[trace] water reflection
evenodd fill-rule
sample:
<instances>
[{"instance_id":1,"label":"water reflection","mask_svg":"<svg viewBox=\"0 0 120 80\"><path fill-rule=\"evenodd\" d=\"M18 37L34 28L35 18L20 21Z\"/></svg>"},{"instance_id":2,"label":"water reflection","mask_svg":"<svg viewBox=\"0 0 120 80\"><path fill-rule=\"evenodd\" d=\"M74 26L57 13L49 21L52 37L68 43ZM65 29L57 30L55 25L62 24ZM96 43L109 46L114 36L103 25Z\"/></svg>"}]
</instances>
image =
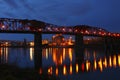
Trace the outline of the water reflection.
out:
<instances>
[{"instance_id":1,"label":"water reflection","mask_svg":"<svg viewBox=\"0 0 120 80\"><path fill-rule=\"evenodd\" d=\"M105 56L103 63L104 67L106 68L108 64L107 63L107 58Z\"/></svg>"},{"instance_id":2,"label":"water reflection","mask_svg":"<svg viewBox=\"0 0 120 80\"><path fill-rule=\"evenodd\" d=\"M57 66L57 65L61 65L65 63L69 63L73 62L73 56L74 58L73 53L73 49L71 48L46 48L42 50L43 55L42 53L42 55L44 60L46 60L46 63L48 60L48 64L51 59L52 59L51 66L53 64ZM44 64L43 65L44 67Z\"/></svg>"},{"instance_id":3,"label":"water reflection","mask_svg":"<svg viewBox=\"0 0 120 80\"><path fill-rule=\"evenodd\" d=\"M65 64L63 67L63 75L66 75L67 73L67 69Z\"/></svg>"},{"instance_id":4,"label":"water reflection","mask_svg":"<svg viewBox=\"0 0 120 80\"><path fill-rule=\"evenodd\" d=\"M118 64L120 68L120 55L118 55Z\"/></svg>"},{"instance_id":5,"label":"water reflection","mask_svg":"<svg viewBox=\"0 0 120 80\"><path fill-rule=\"evenodd\" d=\"M86 70L89 71L90 67L90 63L87 59L86 61Z\"/></svg>"},{"instance_id":6,"label":"water reflection","mask_svg":"<svg viewBox=\"0 0 120 80\"><path fill-rule=\"evenodd\" d=\"M63 75L67 75L78 74L82 72L87 72L94 71L92 72L98 71L103 72L105 69L110 68L116 68L120 67L120 55L119 53L106 55L105 53L100 50L97 50L85 49L84 54L84 60L79 62L83 62L81 63L75 62L77 57L77 56L75 57L74 49L72 48L44 48L42 51L42 61L43 59L42 67L39 72L40 72L41 75L45 70L48 74L53 75L57 75L55 76ZM34 67L34 48L29 48L25 49L21 48L15 48L1 47L0 50L0 63L7 63L16 65L21 67Z\"/></svg>"},{"instance_id":7,"label":"water reflection","mask_svg":"<svg viewBox=\"0 0 120 80\"><path fill-rule=\"evenodd\" d=\"M4 48L0 48L0 62L3 63L7 63L8 61L8 48L6 47Z\"/></svg>"},{"instance_id":8,"label":"water reflection","mask_svg":"<svg viewBox=\"0 0 120 80\"><path fill-rule=\"evenodd\" d=\"M103 67L102 60L100 57L100 60L98 62L98 66L101 72L102 70L103 72Z\"/></svg>"},{"instance_id":9,"label":"water reflection","mask_svg":"<svg viewBox=\"0 0 120 80\"><path fill-rule=\"evenodd\" d=\"M72 67L73 69L72 64L70 64L70 68L69 72L71 75L73 71Z\"/></svg>"},{"instance_id":10,"label":"water reflection","mask_svg":"<svg viewBox=\"0 0 120 80\"><path fill-rule=\"evenodd\" d=\"M113 67L115 68L119 66L120 68L120 55L118 53L113 55L113 54L106 55L104 52L98 51L97 50L89 51L89 49L86 49L84 53L84 62L83 60L81 64L76 63L75 61L75 57L74 57L75 55L74 50L71 48L52 48L52 50L50 49L46 50L44 49L43 53L46 53L47 50L49 54L48 53L49 57L51 55L52 60L55 65L47 65L50 67L46 70L48 70L48 74L49 74L53 75L52 74L57 76L62 74L63 75L71 75L77 73L75 74L79 74L81 72L99 71L101 72L108 68L113 68ZM43 58L46 58L46 60L48 59L44 56ZM50 52L51 51L53 52Z\"/></svg>"},{"instance_id":11,"label":"water reflection","mask_svg":"<svg viewBox=\"0 0 120 80\"><path fill-rule=\"evenodd\" d=\"M93 67L94 65L94 70L98 69L97 68L97 62L95 58L94 63Z\"/></svg>"},{"instance_id":12,"label":"water reflection","mask_svg":"<svg viewBox=\"0 0 120 80\"><path fill-rule=\"evenodd\" d=\"M34 49L32 48L29 49L25 48L12 48L4 47L0 47L0 63L2 64L6 64L6 63L11 65L15 65L21 67L26 67L24 68L29 67L33 67L34 65L33 58L34 52L33 54Z\"/></svg>"},{"instance_id":13,"label":"water reflection","mask_svg":"<svg viewBox=\"0 0 120 80\"><path fill-rule=\"evenodd\" d=\"M77 63L76 65L76 73L78 73L79 69L79 65Z\"/></svg>"},{"instance_id":14,"label":"water reflection","mask_svg":"<svg viewBox=\"0 0 120 80\"><path fill-rule=\"evenodd\" d=\"M116 55L118 54L111 56L107 57L109 58L104 57L106 58L101 58L97 60L95 58L93 61L87 60L85 61L81 64L75 63L77 64L70 64L68 65L64 64L63 66L57 67L52 66L49 68L48 69L48 73L52 75L53 74L54 76L54 74L58 75L62 75L60 74L65 75L71 75L75 73L77 74L77 73L85 71L84 72L96 71L100 71L101 72L108 68L115 68L119 66L120 68L119 64L120 65L119 61L120 59L120 58L115 58L117 57L115 56L120 57L120 55ZM110 66L109 67L110 64L114 64ZM117 62L118 60L118 64ZM112 62L109 62L110 61Z\"/></svg>"},{"instance_id":15,"label":"water reflection","mask_svg":"<svg viewBox=\"0 0 120 80\"><path fill-rule=\"evenodd\" d=\"M59 72L58 71L58 67L56 67L56 75L57 77Z\"/></svg>"},{"instance_id":16,"label":"water reflection","mask_svg":"<svg viewBox=\"0 0 120 80\"><path fill-rule=\"evenodd\" d=\"M116 67L117 63L116 59L116 55L114 55L113 58L113 66Z\"/></svg>"},{"instance_id":17,"label":"water reflection","mask_svg":"<svg viewBox=\"0 0 120 80\"><path fill-rule=\"evenodd\" d=\"M109 66L112 67L112 60L110 55L109 58Z\"/></svg>"},{"instance_id":18,"label":"water reflection","mask_svg":"<svg viewBox=\"0 0 120 80\"><path fill-rule=\"evenodd\" d=\"M35 48L30 48L30 60L33 61L34 49Z\"/></svg>"}]
</instances>

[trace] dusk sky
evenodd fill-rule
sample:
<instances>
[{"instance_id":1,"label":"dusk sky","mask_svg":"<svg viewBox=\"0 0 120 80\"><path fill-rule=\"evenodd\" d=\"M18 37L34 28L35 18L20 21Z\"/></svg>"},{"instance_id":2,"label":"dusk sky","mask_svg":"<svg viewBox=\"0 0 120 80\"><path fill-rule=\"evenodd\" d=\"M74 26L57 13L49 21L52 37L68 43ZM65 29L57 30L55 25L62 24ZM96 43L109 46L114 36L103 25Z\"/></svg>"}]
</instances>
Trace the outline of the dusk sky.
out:
<instances>
[{"instance_id":1,"label":"dusk sky","mask_svg":"<svg viewBox=\"0 0 120 80\"><path fill-rule=\"evenodd\" d=\"M83 25L83 24L97 27L101 27L113 32L119 32L120 34L120 26L119 28L120 22L120 0L0 0L0 18L9 18L26 19L34 19L58 25L79 25ZM0 34L0 39L11 39L22 40L23 38L32 39L33 39L33 35L23 35L25 34L19 35L12 35Z\"/></svg>"}]
</instances>

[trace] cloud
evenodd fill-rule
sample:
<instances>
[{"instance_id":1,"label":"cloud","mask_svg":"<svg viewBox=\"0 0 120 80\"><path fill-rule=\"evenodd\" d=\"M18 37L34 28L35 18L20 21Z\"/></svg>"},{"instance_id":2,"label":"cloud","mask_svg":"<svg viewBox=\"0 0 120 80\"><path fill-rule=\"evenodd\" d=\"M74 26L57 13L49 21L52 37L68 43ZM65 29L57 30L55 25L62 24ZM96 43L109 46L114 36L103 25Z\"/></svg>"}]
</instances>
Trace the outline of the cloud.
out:
<instances>
[{"instance_id":1,"label":"cloud","mask_svg":"<svg viewBox=\"0 0 120 80\"><path fill-rule=\"evenodd\" d=\"M17 8L18 8L18 5L15 0L2 0L8 5L10 6L8 7Z\"/></svg>"},{"instance_id":2,"label":"cloud","mask_svg":"<svg viewBox=\"0 0 120 80\"><path fill-rule=\"evenodd\" d=\"M106 28L112 30L112 29L114 26L115 25L119 25L120 18L119 13L120 15L120 8L119 10L120 4L119 6L120 1L118 0L112 1L114 0L63 0L65 1L59 0L24 0L2 0L4 1L0 1L1 5L0 3L0 16L13 17L18 18L22 18L35 19L40 20L54 24L63 25L71 25L86 24L95 26L98 25L103 25L105 29ZM117 31L120 30L120 29L115 30Z\"/></svg>"},{"instance_id":3,"label":"cloud","mask_svg":"<svg viewBox=\"0 0 120 80\"><path fill-rule=\"evenodd\" d=\"M20 2L22 6L23 4L24 8L28 9L30 11L34 11L34 7L29 4L30 3L25 1L27 0L21 0Z\"/></svg>"}]
</instances>

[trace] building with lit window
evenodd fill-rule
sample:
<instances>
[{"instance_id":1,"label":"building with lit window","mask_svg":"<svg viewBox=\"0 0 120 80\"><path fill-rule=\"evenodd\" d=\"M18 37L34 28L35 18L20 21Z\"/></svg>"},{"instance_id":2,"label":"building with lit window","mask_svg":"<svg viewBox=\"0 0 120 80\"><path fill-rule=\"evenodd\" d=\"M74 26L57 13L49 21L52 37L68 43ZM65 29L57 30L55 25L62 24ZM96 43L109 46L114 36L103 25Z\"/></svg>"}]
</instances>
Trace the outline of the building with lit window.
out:
<instances>
[{"instance_id":1,"label":"building with lit window","mask_svg":"<svg viewBox=\"0 0 120 80\"><path fill-rule=\"evenodd\" d=\"M61 34L57 34L53 36L52 39L52 45L63 45L63 44L65 40L63 35Z\"/></svg>"}]
</instances>

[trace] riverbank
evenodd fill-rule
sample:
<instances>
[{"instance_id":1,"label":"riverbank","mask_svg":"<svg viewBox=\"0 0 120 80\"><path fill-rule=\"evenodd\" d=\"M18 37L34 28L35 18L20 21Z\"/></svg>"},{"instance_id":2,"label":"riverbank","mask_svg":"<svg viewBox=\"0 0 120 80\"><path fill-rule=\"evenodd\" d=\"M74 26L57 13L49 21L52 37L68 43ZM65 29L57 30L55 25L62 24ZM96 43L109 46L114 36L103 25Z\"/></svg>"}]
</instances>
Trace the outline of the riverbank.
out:
<instances>
[{"instance_id":1,"label":"riverbank","mask_svg":"<svg viewBox=\"0 0 120 80\"><path fill-rule=\"evenodd\" d=\"M35 78L38 76L36 75L34 70L32 69L21 69L15 66L11 66L6 64L0 64L0 80L37 80Z\"/></svg>"},{"instance_id":2,"label":"riverbank","mask_svg":"<svg viewBox=\"0 0 120 80\"><path fill-rule=\"evenodd\" d=\"M35 73L37 72L33 69L28 68L22 69L16 66L12 66L5 64L0 64L0 80L37 80L38 76L39 75ZM41 80L57 80L56 77L44 74L43 74L39 77L41 77Z\"/></svg>"}]
</instances>

